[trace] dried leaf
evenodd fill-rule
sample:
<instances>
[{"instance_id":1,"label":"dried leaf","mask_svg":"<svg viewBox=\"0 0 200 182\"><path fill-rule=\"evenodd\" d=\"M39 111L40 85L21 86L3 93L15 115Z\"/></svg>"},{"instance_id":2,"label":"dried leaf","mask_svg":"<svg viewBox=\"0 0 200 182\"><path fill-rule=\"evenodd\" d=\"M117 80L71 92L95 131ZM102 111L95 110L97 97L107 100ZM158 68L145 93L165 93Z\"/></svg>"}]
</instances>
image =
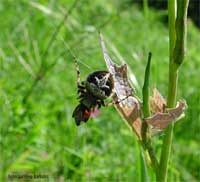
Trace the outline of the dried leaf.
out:
<instances>
[{"instance_id":1,"label":"dried leaf","mask_svg":"<svg viewBox=\"0 0 200 182\"><path fill-rule=\"evenodd\" d=\"M178 120L178 118L182 115L186 108L186 102L184 101L179 101L177 104L176 108L168 109L166 113L163 113L159 112L150 117L146 118L145 117L145 121L153 127L153 128L162 129L166 128L168 125Z\"/></svg>"},{"instance_id":2,"label":"dried leaf","mask_svg":"<svg viewBox=\"0 0 200 182\"><path fill-rule=\"evenodd\" d=\"M159 91L155 88L154 87L153 93L153 97L150 97L150 104L151 112L154 114L158 112L164 112L164 110L166 105L166 101L162 96Z\"/></svg>"},{"instance_id":3,"label":"dried leaf","mask_svg":"<svg viewBox=\"0 0 200 182\"><path fill-rule=\"evenodd\" d=\"M115 104L115 107L120 114L128 123L132 128L137 135L140 140L141 138L141 124L142 124L140 114L141 113L139 101L137 99L134 95L134 91L130 84L128 80L127 71L127 65L125 64L121 66L117 66L116 63L115 65L109 55L104 42L103 37L100 33L100 40L103 54L108 70L112 75L114 80L114 90L115 96L114 94L113 98L114 101L118 101L123 100L119 104Z\"/></svg>"}]
</instances>

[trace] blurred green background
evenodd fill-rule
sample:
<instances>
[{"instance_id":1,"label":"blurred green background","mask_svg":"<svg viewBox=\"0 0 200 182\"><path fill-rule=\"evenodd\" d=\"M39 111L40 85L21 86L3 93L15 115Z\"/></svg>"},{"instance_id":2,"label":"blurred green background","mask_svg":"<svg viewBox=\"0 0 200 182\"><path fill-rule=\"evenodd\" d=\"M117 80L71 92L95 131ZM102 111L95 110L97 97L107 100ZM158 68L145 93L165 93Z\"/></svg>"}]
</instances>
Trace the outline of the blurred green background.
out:
<instances>
[{"instance_id":1,"label":"blurred green background","mask_svg":"<svg viewBox=\"0 0 200 182\"><path fill-rule=\"evenodd\" d=\"M52 181L129 181L140 181L140 149L134 136L113 107L102 108L100 114L95 118L90 119L88 123L77 127L71 115L78 102L76 98L76 71L72 56L69 51L69 47L78 60L83 81L88 74L96 70L106 69L99 42L98 29L103 33L111 57L117 63L125 59L138 82L136 86L136 94L140 97L148 51L153 53L152 66L151 89L156 86L166 98L167 94L168 74L168 45L169 41L167 24L163 20L168 11L149 9L148 14L144 14L143 9L130 1L108 0L80 0L65 21L48 52L44 55L46 49L53 34L74 1L70 0L37 0L33 1L23 0L0 0L0 7L0 126L1 130L0 135L1 150L0 155L0 166L1 182L8 181L8 174L47 174L50 178L43 180ZM186 117L175 125L171 159L169 167L169 181L200 181L200 96L199 92L200 86L200 37L199 30L193 25L192 21L188 19L188 38L186 58L179 72L178 94L177 99L186 99L188 106ZM156 151L159 156L163 133L154 138ZM155 180L154 175L150 173L151 181Z\"/></svg>"}]
</instances>

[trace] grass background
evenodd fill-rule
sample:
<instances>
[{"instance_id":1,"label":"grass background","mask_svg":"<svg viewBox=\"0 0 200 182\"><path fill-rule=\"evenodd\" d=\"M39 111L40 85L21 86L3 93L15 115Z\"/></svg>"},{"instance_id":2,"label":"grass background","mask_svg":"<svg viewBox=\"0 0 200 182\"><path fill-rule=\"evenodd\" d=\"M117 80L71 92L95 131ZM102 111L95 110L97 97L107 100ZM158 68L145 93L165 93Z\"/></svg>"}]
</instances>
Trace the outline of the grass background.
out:
<instances>
[{"instance_id":1,"label":"grass background","mask_svg":"<svg viewBox=\"0 0 200 182\"><path fill-rule=\"evenodd\" d=\"M166 98L167 94L168 74L168 45L169 41L167 24L163 22L166 11L157 11L150 9L148 16L144 16L143 10L127 1L85 0L79 2L62 27L47 55L42 57L53 33L65 14L73 3L73 0L39 0L35 1L17 0L1 0L0 5L0 71L0 136L1 150L0 167L1 181L9 181L7 177L10 174L47 174L50 181L125 181L140 180L140 149L135 138L113 107L102 108L98 117L90 119L87 124L76 127L71 115L78 102L76 98L76 72L72 56L68 50L68 46L78 59L83 81L90 72L107 68L104 63L99 41L98 30L102 32L105 38L107 46L114 61L118 63L120 59L127 61L139 84L135 85L138 96L141 96L141 87L143 83L144 71L149 50L153 53L152 66L151 89L156 86ZM176 99L186 99L188 106L185 118L178 122L175 126L171 160L169 168L169 181L200 181L200 149L199 145L200 133L200 96L199 92L200 86L199 78L200 68L200 40L199 31L189 19L188 24L188 32L187 55L179 73L178 95ZM30 89L40 68L43 63L42 79L37 82L27 102L23 102L24 97ZM155 138L155 146L159 156L162 138L162 134ZM155 180L154 175L150 173L151 181Z\"/></svg>"}]
</instances>

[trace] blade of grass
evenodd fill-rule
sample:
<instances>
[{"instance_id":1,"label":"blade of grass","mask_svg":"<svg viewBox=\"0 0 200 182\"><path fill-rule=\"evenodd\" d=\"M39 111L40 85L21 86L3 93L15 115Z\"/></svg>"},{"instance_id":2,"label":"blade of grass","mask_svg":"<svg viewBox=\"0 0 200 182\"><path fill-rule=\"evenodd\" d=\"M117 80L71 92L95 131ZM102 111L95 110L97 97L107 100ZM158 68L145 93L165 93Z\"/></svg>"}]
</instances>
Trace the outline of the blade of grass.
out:
<instances>
[{"instance_id":1,"label":"blade of grass","mask_svg":"<svg viewBox=\"0 0 200 182\"><path fill-rule=\"evenodd\" d=\"M145 159L144 152L143 154L142 149L141 147L140 158L140 168L141 172L140 175L141 173L140 180L142 182L148 182L149 180L148 171Z\"/></svg>"},{"instance_id":2,"label":"blade of grass","mask_svg":"<svg viewBox=\"0 0 200 182\"><path fill-rule=\"evenodd\" d=\"M10 48L12 49L16 56L19 62L30 75L34 78L35 78L35 74L32 68L32 67L24 58L19 52L17 48L16 48L12 42L9 42Z\"/></svg>"},{"instance_id":3,"label":"blade of grass","mask_svg":"<svg viewBox=\"0 0 200 182\"><path fill-rule=\"evenodd\" d=\"M40 66L41 60L39 48L38 43L38 41L34 40L32 41L32 45L34 53L34 57L35 65Z\"/></svg>"},{"instance_id":4,"label":"blade of grass","mask_svg":"<svg viewBox=\"0 0 200 182\"><path fill-rule=\"evenodd\" d=\"M144 149L144 155L147 155L144 157L149 157L150 161L150 163L157 177L158 166L158 163L154 150L152 146L151 137L150 138L149 128L148 124L144 121L143 120L142 127L142 145ZM144 118L146 118L150 116L150 112L149 97L149 84L150 74L151 58L152 54L150 53L149 52L148 59L147 66L146 66L144 82L143 89L143 112Z\"/></svg>"}]
</instances>

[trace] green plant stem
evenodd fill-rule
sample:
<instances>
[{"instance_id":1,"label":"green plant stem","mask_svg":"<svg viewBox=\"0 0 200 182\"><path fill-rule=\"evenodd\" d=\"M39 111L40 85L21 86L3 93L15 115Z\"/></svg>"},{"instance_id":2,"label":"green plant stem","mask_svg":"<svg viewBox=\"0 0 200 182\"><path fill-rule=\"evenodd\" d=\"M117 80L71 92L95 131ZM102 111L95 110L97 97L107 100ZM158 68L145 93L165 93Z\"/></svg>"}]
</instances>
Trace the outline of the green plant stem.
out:
<instances>
[{"instance_id":1,"label":"green plant stem","mask_svg":"<svg viewBox=\"0 0 200 182\"><path fill-rule=\"evenodd\" d=\"M184 59L186 47L187 33L187 12L189 1L190 0L177 0L177 13L176 26L175 24L176 30L176 42L174 50L174 55L173 53L174 59L174 64L176 64L177 68L181 65Z\"/></svg>"},{"instance_id":2,"label":"green plant stem","mask_svg":"<svg viewBox=\"0 0 200 182\"><path fill-rule=\"evenodd\" d=\"M143 120L142 127L142 144L144 151L144 155L146 156L147 162L150 158L150 163L156 174L157 174L158 168L158 162L152 146L151 137L150 138L149 128L148 124L144 121ZM151 58L152 54L150 53L149 52L148 60L145 72L145 75L143 89L143 112L144 118L146 118L150 116L149 96L149 84L150 72Z\"/></svg>"},{"instance_id":3,"label":"green plant stem","mask_svg":"<svg viewBox=\"0 0 200 182\"><path fill-rule=\"evenodd\" d=\"M175 46L176 38L175 24L176 18L176 0L168 0L168 14L169 30L169 49L170 58L169 60L171 64L173 61L173 51ZM172 65L169 65L169 71L171 66Z\"/></svg>"},{"instance_id":4,"label":"green plant stem","mask_svg":"<svg viewBox=\"0 0 200 182\"><path fill-rule=\"evenodd\" d=\"M178 77L178 70L184 58L186 42L186 31L187 9L189 1L190 0L177 0L177 19L176 16L176 1L174 0L169 0L168 3L169 23L169 27L170 49L170 55L169 72L169 76L168 93L167 104L168 108L175 107L177 89ZM161 182L166 182L167 180L168 163L169 161L171 149L173 134L173 124L166 129L164 139L163 137L163 142L160 161L158 181Z\"/></svg>"},{"instance_id":5,"label":"green plant stem","mask_svg":"<svg viewBox=\"0 0 200 182\"><path fill-rule=\"evenodd\" d=\"M147 123L143 121L142 126L142 139L143 153L141 153L141 181L148 181L148 177L147 164L148 163L152 164L150 156L148 152L148 147L147 147L149 142L147 141L150 139L149 134L149 128ZM151 58L152 54L150 53L149 52L147 65L146 67L144 80L143 91L143 112L144 118L148 117L150 115L149 102L149 82L150 72Z\"/></svg>"},{"instance_id":6,"label":"green plant stem","mask_svg":"<svg viewBox=\"0 0 200 182\"><path fill-rule=\"evenodd\" d=\"M147 17L148 17L148 0L143 0L143 6L144 16Z\"/></svg>"},{"instance_id":7,"label":"green plant stem","mask_svg":"<svg viewBox=\"0 0 200 182\"><path fill-rule=\"evenodd\" d=\"M143 110L144 118L149 117L150 115L149 99L149 83L150 73L151 59L152 55L153 54L149 53L148 58L147 67L146 65L145 75L143 89Z\"/></svg>"},{"instance_id":8,"label":"green plant stem","mask_svg":"<svg viewBox=\"0 0 200 182\"><path fill-rule=\"evenodd\" d=\"M142 93L143 91L143 112L144 118L146 118L150 116L149 98L149 82L150 74L151 58L152 54L150 53L149 52L148 59L148 60L145 72L144 83ZM149 129L148 124L144 121L143 120L142 127L142 140L145 147L146 148L147 141L148 141L150 137L149 134Z\"/></svg>"},{"instance_id":9,"label":"green plant stem","mask_svg":"<svg viewBox=\"0 0 200 182\"><path fill-rule=\"evenodd\" d=\"M142 151L143 150L141 146L140 149L141 147L140 158L140 166L141 170L140 168L141 172L141 175L140 178L141 176L140 181L143 182L149 182L149 179L147 167L144 154Z\"/></svg>"}]
</instances>

